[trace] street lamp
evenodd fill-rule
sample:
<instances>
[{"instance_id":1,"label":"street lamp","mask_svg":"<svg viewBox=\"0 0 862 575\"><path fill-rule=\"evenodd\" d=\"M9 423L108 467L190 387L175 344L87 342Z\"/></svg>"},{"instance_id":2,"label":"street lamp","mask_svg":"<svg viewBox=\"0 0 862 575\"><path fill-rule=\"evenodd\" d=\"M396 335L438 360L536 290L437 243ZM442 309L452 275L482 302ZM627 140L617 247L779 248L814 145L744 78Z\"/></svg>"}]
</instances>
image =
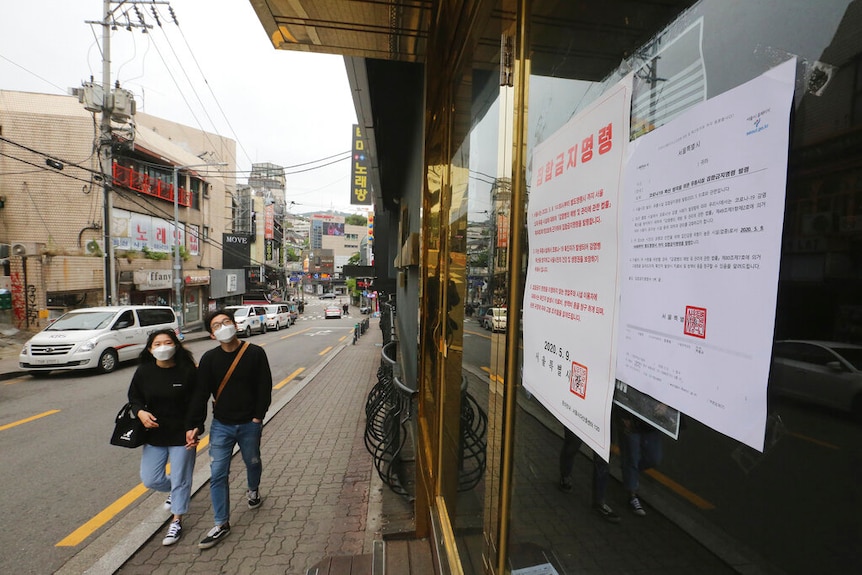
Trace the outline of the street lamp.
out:
<instances>
[{"instance_id":1,"label":"street lamp","mask_svg":"<svg viewBox=\"0 0 862 575\"><path fill-rule=\"evenodd\" d=\"M179 186L179 171L182 170L197 167L212 167L227 166L226 162L219 163L204 163L191 165L173 166L173 196L174 218L174 248L173 269L172 278L174 290L174 310L178 319L178 324L181 331L184 326L184 317L181 290L182 285L180 255L179 214L179 204L178 200Z\"/></svg>"}]
</instances>

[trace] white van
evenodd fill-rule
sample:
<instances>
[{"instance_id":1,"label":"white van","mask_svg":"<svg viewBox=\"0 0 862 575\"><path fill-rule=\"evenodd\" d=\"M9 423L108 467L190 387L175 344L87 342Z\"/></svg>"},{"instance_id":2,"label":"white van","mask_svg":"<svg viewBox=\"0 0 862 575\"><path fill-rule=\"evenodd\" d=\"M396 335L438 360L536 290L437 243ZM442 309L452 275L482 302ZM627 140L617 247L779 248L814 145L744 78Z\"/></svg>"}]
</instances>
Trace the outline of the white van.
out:
<instances>
[{"instance_id":1,"label":"white van","mask_svg":"<svg viewBox=\"0 0 862 575\"><path fill-rule=\"evenodd\" d=\"M111 372L118 367L119 362L136 359L144 348L149 334L162 329L171 329L178 333L178 323L174 311L168 306L115 306L84 308L67 312L25 343L19 356L19 367L33 375L46 374L53 370L66 369L95 369L103 373Z\"/></svg>"},{"instance_id":2,"label":"white van","mask_svg":"<svg viewBox=\"0 0 862 575\"><path fill-rule=\"evenodd\" d=\"M287 304L282 303L280 304L275 304L265 305L264 307L266 311L266 325L267 329L273 329L277 331L283 327L288 328L290 327L292 322L289 308Z\"/></svg>"}]
</instances>

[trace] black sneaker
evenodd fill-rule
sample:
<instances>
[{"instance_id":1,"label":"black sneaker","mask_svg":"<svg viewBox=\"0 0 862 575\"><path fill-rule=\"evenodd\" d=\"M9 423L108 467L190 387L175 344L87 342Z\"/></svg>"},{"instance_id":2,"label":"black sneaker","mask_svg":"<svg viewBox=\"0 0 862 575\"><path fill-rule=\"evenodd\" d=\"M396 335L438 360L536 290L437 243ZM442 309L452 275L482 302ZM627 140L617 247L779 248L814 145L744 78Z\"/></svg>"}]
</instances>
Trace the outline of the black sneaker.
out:
<instances>
[{"instance_id":1,"label":"black sneaker","mask_svg":"<svg viewBox=\"0 0 862 575\"><path fill-rule=\"evenodd\" d=\"M248 507L250 509L256 509L261 506L262 501L258 490L248 490L246 494Z\"/></svg>"},{"instance_id":2,"label":"black sneaker","mask_svg":"<svg viewBox=\"0 0 862 575\"><path fill-rule=\"evenodd\" d=\"M612 509L612 508L605 503L601 503L593 506L594 510L607 521L612 523L616 523L620 522L620 518Z\"/></svg>"},{"instance_id":3,"label":"black sneaker","mask_svg":"<svg viewBox=\"0 0 862 575\"><path fill-rule=\"evenodd\" d=\"M163 546L169 546L175 544L180 538L182 534L182 528L181 524L179 520L173 520L170 525L168 532L162 542Z\"/></svg>"},{"instance_id":4,"label":"black sneaker","mask_svg":"<svg viewBox=\"0 0 862 575\"><path fill-rule=\"evenodd\" d=\"M646 513L637 495L633 495L629 501L629 507L634 514L640 516L645 516Z\"/></svg>"},{"instance_id":5,"label":"black sneaker","mask_svg":"<svg viewBox=\"0 0 862 575\"><path fill-rule=\"evenodd\" d=\"M209 531L204 539L198 545L200 549L208 549L214 546L223 539L230 533L230 526L228 522L220 526L218 525Z\"/></svg>"},{"instance_id":6,"label":"black sneaker","mask_svg":"<svg viewBox=\"0 0 862 575\"><path fill-rule=\"evenodd\" d=\"M573 489L573 484L571 476L563 476L560 480L559 485L559 489L564 492L571 492Z\"/></svg>"}]
</instances>

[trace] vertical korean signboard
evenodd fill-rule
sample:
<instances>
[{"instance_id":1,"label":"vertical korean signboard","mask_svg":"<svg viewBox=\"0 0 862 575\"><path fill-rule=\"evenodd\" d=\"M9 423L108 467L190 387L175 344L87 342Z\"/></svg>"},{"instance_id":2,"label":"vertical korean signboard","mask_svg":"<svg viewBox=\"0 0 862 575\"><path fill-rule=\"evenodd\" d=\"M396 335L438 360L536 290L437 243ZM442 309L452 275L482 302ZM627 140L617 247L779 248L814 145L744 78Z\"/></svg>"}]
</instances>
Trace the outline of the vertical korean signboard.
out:
<instances>
[{"instance_id":1,"label":"vertical korean signboard","mask_svg":"<svg viewBox=\"0 0 862 575\"><path fill-rule=\"evenodd\" d=\"M629 133L631 82L631 76L615 86L536 148L532 157L533 172L527 212L530 254L523 309L524 322L524 386L562 422L604 459L609 459L610 439L610 413L614 387L617 306L619 285L618 266L619 215L622 173Z\"/></svg>"},{"instance_id":2,"label":"vertical korean signboard","mask_svg":"<svg viewBox=\"0 0 862 575\"><path fill-rule=\"evenodd\" d=\"M785 196L789 116L795 80L795 60L791 60L744 84L694 107L667 124L631 143L626 175L621 270L620 336L617 379L756 449L763 449L766 418L766 395L774 322Z\"/></svg>"},{"instance_id":3,"label":"vertical korean signboard","mask_svg":"<svg viewBox=\"0 0 862 575\"><path fill-rule=\"evenodd\" d=\"M366 150L366 143L364 139L359 125L352 125L352 154L351 177L351 199L350 203L353 205L372 205L372 198L369 188L368 171L368 158Z\"/></svg>"}]
</instances>

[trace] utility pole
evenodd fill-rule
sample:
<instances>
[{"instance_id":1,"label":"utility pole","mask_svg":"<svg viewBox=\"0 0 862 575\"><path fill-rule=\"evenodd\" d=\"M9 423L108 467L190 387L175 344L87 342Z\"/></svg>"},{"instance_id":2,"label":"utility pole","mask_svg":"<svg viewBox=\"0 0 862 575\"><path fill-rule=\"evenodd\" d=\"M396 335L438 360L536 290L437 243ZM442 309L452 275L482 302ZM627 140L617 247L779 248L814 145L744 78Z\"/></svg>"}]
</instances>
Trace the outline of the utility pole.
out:
<instances>
[{"instance_id":1,"label":"utility pole","mask_svg":"<svg viewBox=\"0 0 862 575\"><path fill-rule=\"evenodd\" d=\"M111 119L113 98L110 97L111 89L110 79L111 65L110 36L111 30L108 22L111 16L110 0L103 0L103 8L102 35L103 39L102 54L102 80L103 98L99 145L101 158L100 164L103 178L103 192L104 196L103 207L104 252L105 300L106 305L114 305L117 301L117 288L115 274L113 269L114 251L111 233L112 203L111 192L113 181L112 158L112 138Z\"/></svg>"},{"instance_id":2,"label":"utility pole","mask_svg":"<svg viewBox=\"0 0 862 575\"><path fill-rule=\"evenodd\" d=\"M122 6L132 5L139 16L140 23L132 23L127 16L124 26L129 31L133 28L142 28L145 33L151 26L145 23L134 1L120 0L103 0L102 21L86 21L87 24L102 26L102 77L101 90L94 83L85 84L81 100L89 111L101 111L101 118L98 145L103 186L104 276L104 298L106 305L115 305L117 301L117 283L114 268L114 249L111 231L113 174L112 151L113 139L112 118L116 113L120 121L127 119L134 114L134 102L130 92L120 90L118 84L116 92L111 85L111 31L117 29L118 25L114 11ZM150 0L147 4L168 4L167 0ZM115 107L116 97L122 98L122 105ZM116 8L111 8L111 3L116 4ZM98 101L98 108L93 104ZM100 91L100 96L94 93Z\"/></svg>"}]
</instances>

